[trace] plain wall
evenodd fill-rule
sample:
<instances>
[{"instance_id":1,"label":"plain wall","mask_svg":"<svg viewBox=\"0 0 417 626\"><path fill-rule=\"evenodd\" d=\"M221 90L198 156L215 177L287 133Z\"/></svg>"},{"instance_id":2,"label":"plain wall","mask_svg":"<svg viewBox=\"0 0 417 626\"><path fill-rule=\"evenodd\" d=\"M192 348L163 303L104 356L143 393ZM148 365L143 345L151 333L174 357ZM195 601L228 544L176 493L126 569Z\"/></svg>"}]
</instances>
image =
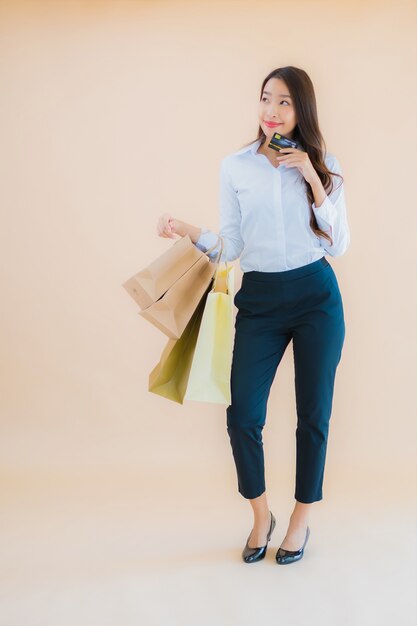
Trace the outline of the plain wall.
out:
<instances>
[{"instance_id":1,"label":"plain wall","mask_svg":"<svg viewBox=\"0 0 417 626\"><path fill-rule=\"evenodd\" d=\"M343 489L382 499L408 495L415 473L415 200L415 4L411 2L165 2L1 2L0 6L0 109L1 227L0 234L1 466L5 486L37 476L131 473L139 491L162 479L154 498L162 496L166 485L190 491L221 487L239 499L223 406L188 402L181 406L147 392L148 377L168 339L138 315L138 309L121 284L173 244L155 234L158 215L167 210L180 219L214 229L219 227L218 191L220 159L256 137L258 103L262 79L274 68L290 64L305 68L315 85L320 125L328 150L339 158L344 176L351 244L344 256L328 259L337 274L345 309L346 339L336 381L324 486L324 499ZM264 438L268 486L291 500L294 490L296 413L291 344L278 370L270 395ZM236 291L242 278L236 261Z\"/></svg>"}]
</instances>

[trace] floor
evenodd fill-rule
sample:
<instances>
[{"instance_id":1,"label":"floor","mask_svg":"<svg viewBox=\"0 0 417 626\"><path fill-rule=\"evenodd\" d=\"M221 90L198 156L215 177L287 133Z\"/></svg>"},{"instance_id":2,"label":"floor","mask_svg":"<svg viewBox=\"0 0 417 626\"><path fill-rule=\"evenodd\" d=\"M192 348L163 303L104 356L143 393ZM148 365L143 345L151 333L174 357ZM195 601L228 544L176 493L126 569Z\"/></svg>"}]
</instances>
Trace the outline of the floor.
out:
<instances>
[{"instance_id":1,"label":"floor","mask_svg":"<svg viewBox=\"0 0 417 626\"><path fill-rule=\"evenodd\" d=\"M283 567L275 562L275 553L284 536L293 502L271 491L268 504L278 520L264 561L245 565L240 555L253 521L247 504L219 475L201 476L164 472L144 475L136 470L104 469L90 471L42 471L2 472L1 497L0 626L174 626L240 626L277 623L298 626L416 626L416 596L415 503L400 496L387 479L373 488L371 494L357 488L353 494L354 477L347 486L339 482L339 493L328 487L326 500L318 502L310 521L311 534L303 560ZM196 482L205 489L195 489Z\"/></svg>"}]
</instances>

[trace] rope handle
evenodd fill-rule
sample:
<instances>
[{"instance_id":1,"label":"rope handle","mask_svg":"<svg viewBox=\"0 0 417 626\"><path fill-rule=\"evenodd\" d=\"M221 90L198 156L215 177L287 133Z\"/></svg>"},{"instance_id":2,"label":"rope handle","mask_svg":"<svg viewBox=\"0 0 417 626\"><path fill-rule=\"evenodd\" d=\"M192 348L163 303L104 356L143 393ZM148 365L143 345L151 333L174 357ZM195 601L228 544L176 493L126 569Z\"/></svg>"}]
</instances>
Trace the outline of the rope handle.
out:
<instances>
[{"instance_id":1,"label":"rope handle","mask_svg":"<svg viewBox=\"0 0 417 626\"><path fill-rule=\"evenodd\" d=\"M223 237L218 236L218 241L220 238L221 244L220 251L217 256L216 263L217 266L214 274L214 278L212 287L210 291L213 292L215 291L217 284L218 276L220 269L220 259L224 248L226 252L226 245ZM226 275L226 279L227 291L229 292L228 286L229 276L229 265L227 259L227 254L225 259Z\"/></svg>"},{"instance_id":2,"label":"rope handle","mask_svg":"<svg viewBox=\"0 0 417 626\"><path fill-rule=\"evenodd\" d=\"M216 243L208 249L205 253L208 256L211 251L215 249L218 245L220 239L221 244L220 249L217 255L216 261L215 262L217 266L214 275L213 286L212 284L211 292L215 291L217 285L217 281L219 272L220 260L223 250L223 248L226 252L226 245L223 237L217 235L218 238ZM225 261L226 271L226 283L228 286L229 274L229 265L227 259L227 254Z\"/></svg>"},{"instance_id":3,"label":"rope handle","mask_svg":"<svg viewBox=\"0 0 417 626\"><path fill-rule=\"evenodd\" d=\"M218 240L217 240L216 244L215 244L209 248L207 250L205 253L206 255L210 255L208 254L217 247L219 239L223 239L218 235L216 236L218 236Z\"/></svg>"}]
</instances>

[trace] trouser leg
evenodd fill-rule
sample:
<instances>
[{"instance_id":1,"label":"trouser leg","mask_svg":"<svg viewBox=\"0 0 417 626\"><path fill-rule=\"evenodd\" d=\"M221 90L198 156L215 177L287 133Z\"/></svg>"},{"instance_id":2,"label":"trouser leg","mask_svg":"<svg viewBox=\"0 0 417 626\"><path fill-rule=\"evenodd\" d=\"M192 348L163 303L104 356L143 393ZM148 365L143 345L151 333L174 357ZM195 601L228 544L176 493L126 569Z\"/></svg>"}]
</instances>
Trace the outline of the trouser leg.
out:
<instances>
[{"instance_id":1,"label":"trouser leg","mask_svg":"<svg viewBox=\"0 0 417 626\"><path fill-rule=\"evenodd\" d=\"M229 435L237 473L238 489L243 497L251 499L260 496L265 490L265 479L262 431L266 421L267 403L271 387L276 371L291 337L288 333L280 333L269 324L267 319L262 317L244 317L237 314L231 373L231 404L227 409L227 430Z\"/></svg>"},{"instance_id":2,"label":"trouser leg","mask_svg":"<svg viewBox=\"0 0 417 626\"><path fill-rule=\"evenodd\" d=\"M336 279L332 277L323 292L323 298L315 307L311 307L293 330L293 344L297 417L296 440L296 476L295 499L300 502L308 503L321 500L323 496L322 488L329 428L332 406L336 370L341 357L345 334L345 328L342 302Z\"/></svg>"}]
</instances>

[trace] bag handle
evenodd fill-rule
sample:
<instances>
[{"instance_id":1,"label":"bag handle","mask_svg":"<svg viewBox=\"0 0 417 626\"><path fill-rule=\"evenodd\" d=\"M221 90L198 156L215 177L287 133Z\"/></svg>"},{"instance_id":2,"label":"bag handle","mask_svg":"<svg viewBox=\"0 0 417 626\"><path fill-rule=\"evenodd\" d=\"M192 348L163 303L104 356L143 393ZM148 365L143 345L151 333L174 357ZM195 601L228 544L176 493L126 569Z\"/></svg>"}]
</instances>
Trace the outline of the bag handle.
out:
<instances>
[{"instance_id":1,"label":"bag handle","mask_svg":"<svg viewBox=\"0 0 417 626\"><path fill-rule=\"evenodd\" d=\"M222 238L218 235L217 234L218 239L216 243L211 247L206 250L205 254L207 255L218 246L219 239L222 240Z\"/></svg>"},{"instance_id":2,"label":"bag handle","mask_svg":"<svg viewBox=\"0 0 417 626\"><path fill-rule=\"evenodd\" d=\"M219 251L216 256L217 256L215 263L217 266L214 275L213 285L210 291L214 291L216 287L217 283L217 279L219 271L220 260L223 250L226 250L226 245L223 237L217 235L218 238L216 243L204 253L208 256L210 252L218 246L218 242L220 241L220 247ZM225 264L226 268L226 272L227 282L228 284L229 271L229 267L227 259L227 255L226 254Z\"/></svg>"},{"instance_id":3,"label":"bag handle","mask_svg":"<svg viewBox=\"0 0 417 626\"><path fill-rule=\"evenodd\" d=\"M217 256L216 263L217 266L214 275L213 285L211 291L212 293L216 289L220 265L220 259L224 248L226 252L226 244L223 237L219 236L218 237L221 241L221 245L220 250ZM226 275L226 283L228 286L229 278L229 265L227 259L227 254L225 259Z\"/></svg>"}]
</instances>

